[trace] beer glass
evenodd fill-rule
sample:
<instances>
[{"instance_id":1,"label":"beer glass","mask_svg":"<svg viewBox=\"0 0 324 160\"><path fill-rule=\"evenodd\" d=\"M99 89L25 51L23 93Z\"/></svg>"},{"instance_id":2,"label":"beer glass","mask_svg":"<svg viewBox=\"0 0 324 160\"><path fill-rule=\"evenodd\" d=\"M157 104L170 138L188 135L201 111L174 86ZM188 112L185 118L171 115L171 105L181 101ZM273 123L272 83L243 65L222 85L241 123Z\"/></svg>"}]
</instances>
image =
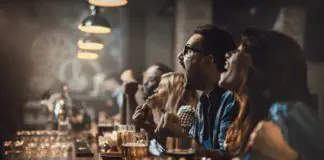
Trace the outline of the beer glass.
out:
<instances>
[{"instance_id":1,"label":"beer glass","mask_svg":"<svg viewBox=\"0 0 324 160\"><path fill-rule=\"evenodd\" d=\"M168 137L167 136L166 141L165 150L166 148L165 154L170 157L177 158L194 159L196 152L197 143L196 143L195 139L187 137L188 138L181 137L183 138Z\"/></svg>"},{"instance_id":2,"label":"beer glass","mask_svg":"<svg viewBox=\"0 0 324 160\"><path fill-rule=\"evenodd\" d=\"M122 144L122 151L123 149L122 155L124 158L126 160L142 159L148 156L148 137L147 133L143 130L139 131L141 132L134 132L136 131L128 132L128 134L123 138L125 138Z\"/></svg>"}]
</instances>

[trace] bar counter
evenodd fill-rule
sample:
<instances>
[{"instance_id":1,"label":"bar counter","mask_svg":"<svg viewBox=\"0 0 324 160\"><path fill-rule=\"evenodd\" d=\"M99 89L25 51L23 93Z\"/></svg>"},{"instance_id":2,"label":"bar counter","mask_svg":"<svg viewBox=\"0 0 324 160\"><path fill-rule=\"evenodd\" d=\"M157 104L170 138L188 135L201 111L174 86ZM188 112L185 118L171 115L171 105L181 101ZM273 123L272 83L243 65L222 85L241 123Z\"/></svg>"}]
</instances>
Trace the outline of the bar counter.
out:
<instances>
[{"instance_id":1,"label":"bar counter","mask_svg":"<svg viewBox=\"0 0 324 160\"><path fill-rule=\"evenodd\" d=\"M102 159L102 153L97 152L99 151L95 138L88 135L90 134L86 132L74 134L76 133L52 130L36 130L34 131L21 131L17 132L16 138L13 140L4 142L5 154L5 159L8 160L118 160L122 159L120 155L104 153L105 157ZM175 159L168 157L163 156L155 157L151 156L146 158L138 158L136 159L153 160L162 160ZM143 150L139 150L135 153L133 149L130 153L138 155L137 154L141 155ZM191 156L187 156L187 159L203 159L201 158L194 158L192 153ZM182 159L178 157L177 159Z\"/></svg>"}]
</instances>

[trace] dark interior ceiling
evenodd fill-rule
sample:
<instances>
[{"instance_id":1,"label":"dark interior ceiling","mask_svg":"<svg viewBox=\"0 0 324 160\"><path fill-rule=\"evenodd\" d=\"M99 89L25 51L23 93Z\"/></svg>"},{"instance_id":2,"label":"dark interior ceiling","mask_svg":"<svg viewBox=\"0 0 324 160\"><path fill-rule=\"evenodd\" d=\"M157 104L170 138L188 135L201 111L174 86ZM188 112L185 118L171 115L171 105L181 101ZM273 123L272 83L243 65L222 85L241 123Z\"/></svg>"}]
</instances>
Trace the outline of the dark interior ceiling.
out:
<instances>
[{"instance_id":1,"label":"dark interior ceiling","mask_svg":"<svg viewBox=\"0 0 324 160\"><path fill-rule=\"evenodd\" d=\"M171 6L174 0L129 0L129 4L130 6L135 8L139 11L140 11L144 14L158 14L165 10L167 8Z\"/></svg>"},{"instance_id":2,"label":"dark interior ceiling","mask_svg":"<svg viewBox=\"0 0 324 160\"><path fill-rule=\"evenodd\" d=\"M215 2L226 3L230 3L234 5L239 4L254 4L261 3L265 1L272 1L279 2L283 4L301 4L307 2L307 0L212 0Z\"/></svg>"}]
</instances>

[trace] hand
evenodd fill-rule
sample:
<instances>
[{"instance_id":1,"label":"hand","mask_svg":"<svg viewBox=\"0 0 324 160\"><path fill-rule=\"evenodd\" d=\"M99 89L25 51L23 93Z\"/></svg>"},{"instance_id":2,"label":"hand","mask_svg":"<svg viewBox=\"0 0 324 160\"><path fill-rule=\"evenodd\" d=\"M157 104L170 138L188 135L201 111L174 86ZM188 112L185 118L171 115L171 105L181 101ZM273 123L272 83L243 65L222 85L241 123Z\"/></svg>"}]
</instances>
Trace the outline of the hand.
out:
<instances>
[{"instance_id":1,"label":"hand","mask_svg":"<svg viewBox=\"0 0 324 160\"><path fill-rule=\"evenodd\" d=\"M128 83L124 83L124 90L125 94L134 96L136 93L138 89L138 83L136 82L130 82Z\"/></svg>"},{"instance_id":2,"label":"hand","mask_svg":"<svg viewBox=\"0 0 324 160\"><path fill-rule=\"evenodd\" d=\"M159 108L163 109L165 106L165 101L166 101L164 97L158 94L153 94L152 96L148 97L147 101L146 99L146 104L151 108Z\"/></svg>"},{"instance_id":3,"label":"hand","mask_svg":"<svg viewBox=\"0 0 324 160\"><path fill-rule=\"evenodd\" d=\"M137 107L133 115L132 114L132 119L135 123L139 124L140 123L144 123L146 117L146 113L149 108L147 108L149 107L145 104L142 105Z\"/></svg>"},{"instance_id":4,"label":"hand","mask_svg":"<svg viewBox=\"0 0 324 160\"><path fill-rule=\"evenodd\" d=\"M261 121L257 126L252 133L250 137L249 144L248 144L251 148L252 150L260 153L266 157L271 159L278 160L296 160L298 156L298 154L286 143L284 139L281 131L280 128L271 122L269 122Z\"/></svg>"},{"instance_id":5,"label":"hand","mask_svg":"<svg viewBox=\"0 0 324 160\"><path fill-rule=\"evenodd\" d=\"M184 132L181 125L180 120L175 114L171 113L165 113L161 118L161 119L155 131L156 134L161 134L163 132L167 133L171 133L171 136L180 137L184 135Z\"/></svg>"}]
</instances>

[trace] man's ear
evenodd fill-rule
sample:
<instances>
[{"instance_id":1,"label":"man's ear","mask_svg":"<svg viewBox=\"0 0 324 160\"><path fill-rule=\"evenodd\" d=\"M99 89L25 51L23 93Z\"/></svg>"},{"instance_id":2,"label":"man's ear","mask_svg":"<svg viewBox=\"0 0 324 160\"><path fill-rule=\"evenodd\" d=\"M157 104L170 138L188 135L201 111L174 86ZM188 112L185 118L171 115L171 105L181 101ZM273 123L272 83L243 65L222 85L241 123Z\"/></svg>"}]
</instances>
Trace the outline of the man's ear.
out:
<instances>
[{"instance_id":1,"label":"man's ear","mask_svg":"<svg viewBox=\"0 0 324 160\"><path fill-rule=\"evenodd\" d=\"M210 55L206 56L203 57L201 62L202 64L203 65L209 68L214 66L211 65L213 65L213 61L214 61L212 56Z\"/></svg>"}]
</instances>

